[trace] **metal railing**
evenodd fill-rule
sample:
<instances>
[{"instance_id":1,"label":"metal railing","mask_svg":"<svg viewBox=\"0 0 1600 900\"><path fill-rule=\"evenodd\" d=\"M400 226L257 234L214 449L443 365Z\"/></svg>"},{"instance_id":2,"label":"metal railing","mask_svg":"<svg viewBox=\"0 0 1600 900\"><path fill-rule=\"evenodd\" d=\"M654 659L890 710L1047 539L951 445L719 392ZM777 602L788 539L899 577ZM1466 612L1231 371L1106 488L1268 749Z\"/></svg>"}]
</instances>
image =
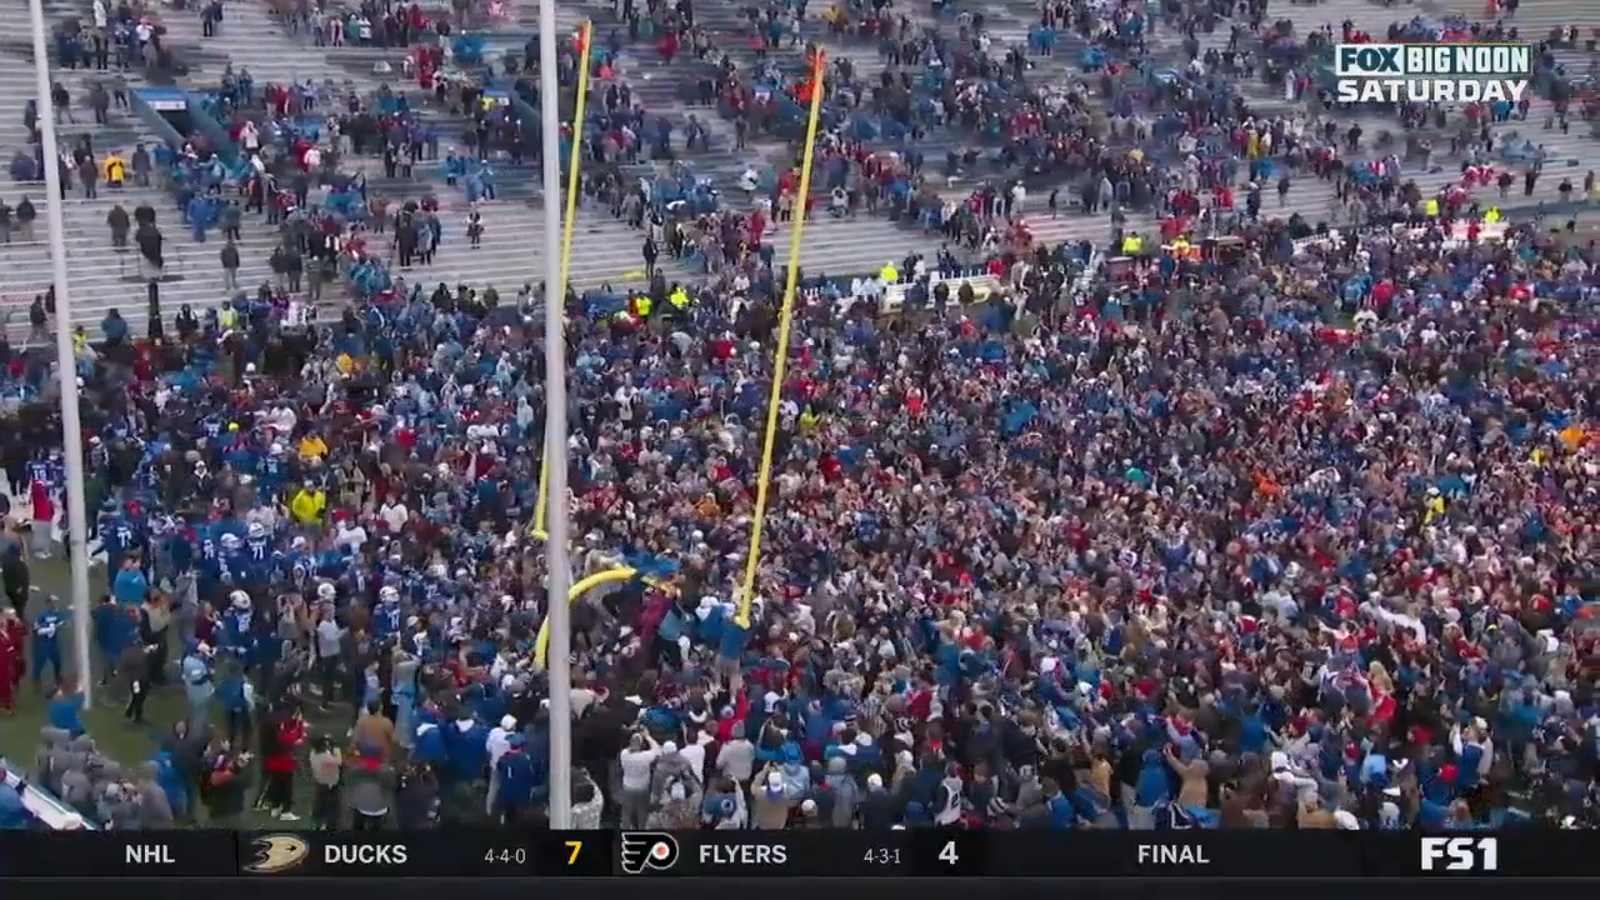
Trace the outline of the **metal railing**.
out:
<instances>
[{"instance_id":1,"label":"metal railing","mask_svg":"<svg viewBox=\"0 0 1600 900\"><path fill-rule=\"evenodd\" d=\"M187 278L187 266L182 249L170 241L163 241L163 265L159 270L151 265L135 247L113 248L112 252L118 258L119 276L124 282L135 278L141 283L153 279Z\"/></svg>"}]
</instances>

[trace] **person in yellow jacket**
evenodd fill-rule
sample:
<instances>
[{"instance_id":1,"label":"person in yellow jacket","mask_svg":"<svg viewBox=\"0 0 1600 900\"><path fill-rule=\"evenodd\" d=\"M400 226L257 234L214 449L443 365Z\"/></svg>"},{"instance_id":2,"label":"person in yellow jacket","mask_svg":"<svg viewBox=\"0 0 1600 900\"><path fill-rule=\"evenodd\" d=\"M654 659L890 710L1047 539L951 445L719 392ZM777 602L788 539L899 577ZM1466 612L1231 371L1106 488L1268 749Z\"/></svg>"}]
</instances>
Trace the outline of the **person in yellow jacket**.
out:
<instances>
[{"instance_id":1,"label":"person in yellow jacket","mask_svg":"<svg viewBox=\"0 0 1600 900\"><path fill-rule=\"evenodd\" d=\"M1431 524L1446 512L1446 501L1437 487L1430 487L1427 491L1424 506L1424 524Z\"/></svg>"},{"instance_id":2,"label":"person in yellow jacket","mask_svg":"<svg viewBox=\"0 0 1600 900\"><path fill-rule=\"evenodd\" d=\"M1437 218L1440 214L1440 204L1437 198L1430 198L1425 205L1425 211L1428 216L1432 218Z\"/></svg>"},{"instance_id":3,"label":"person in yellow jacket","mask_svg":"<svg viewBox=\"0 0 1600 900\"><path fill-rule=\"evenodd\" d=\"M102 162L102 173L103 179L107 186L113 188L121 188L126 176L126 163L118 154L112 153Z\"/></svg>"},{"instance_id":4,"label":"person in yellow jacket","mask_svg":"<svg viewBox=\"0 0 1600 900\"><path fill-rule=\"evenodd\" d=\"M897 284L900 280L900 274L897 268L891 263L884 266L880 271L880 278L884 284Z\"/></svg>"},{"instance_id":5,"label":"person in yellow jacket","mask_svg":"<svg viewBox=\"0 0 1600 900\"><path fill-rule=\"evenodd\" d=\"M1498 207L1490 207L1484 214L1484 222L1491 225L1499 222L1504 217Z\"/></svg>"},{"instance_id":6,"label":"person in yellow jacket","mask_svg":"<svg viewBox=\"0 0 1600 900\"><path fill-rule=\"evenodd\" d=\"M329 448L323 440L316 433L308 433L300 442L297 449L303 461L308 462L321 462L329 452Z\"/></svg>"},{"instance_id":7,"label":"person in yellow jacket","mask_svg":"<svg viewBox=\"0 0 1600 900\"><path fill-rule=\"evenodd\" d=\"M321 524L326 508L326 494L309 481L292 497L290 504L290 512L297 524L304 525Z\"/></svg>"}]
</instances>

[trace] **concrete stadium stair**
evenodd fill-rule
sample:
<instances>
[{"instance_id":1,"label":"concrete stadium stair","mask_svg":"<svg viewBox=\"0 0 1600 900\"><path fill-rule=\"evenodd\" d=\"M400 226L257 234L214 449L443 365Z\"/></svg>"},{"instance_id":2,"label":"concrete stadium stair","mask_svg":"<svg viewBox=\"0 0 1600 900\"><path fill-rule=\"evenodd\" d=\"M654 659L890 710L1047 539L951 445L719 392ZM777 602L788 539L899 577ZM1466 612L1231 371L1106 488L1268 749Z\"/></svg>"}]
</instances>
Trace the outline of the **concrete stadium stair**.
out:
<instances>
[{"instance_id":1,"label":"concrete stadium stair","mask_svg":"<svg viewBox=\"0 0 1600 900\"><path fill-rule=\"evenodd\" d=\"M182 224L171 195L157 189L134 188L131 184L119 192L102 187L98 199L86 200L75 190L62 204L73 322L93 327L114 307L138 329L147 316L147 293L135 251L113 251L105 217L118 201L130 212L143 202L154 208L164 235L167 267L161 290L163 309L170 311L187 302L198 308L215 305L227 296L219 261L223 242L214 231L205 244L195 244ZM26 329L26 303L49 286L52 275L45 213L50 200L42 183L8 186L4 196L14 206L25 193L40 210L33 242L23 242L16 233L11 244L0 247L0 292L13 332ZM112 109L108 125L96 125L85 101L90 81L101 78L109 88L112 73L81 69L76 72L53 67L52 79L61 81L72 94L76 123L62 123L57 134L64 149L71 146L75 136L89 134L100 159L113 149L127 156L140 141L153 145L159 140L130 112ZM0 43L0 145L8 162L15 149L28 146L21 115L35 88L32 43L16 40ZM240 286L249 289L272 276L266 260L276 242L276 230L246 221L241 244ZM221 67L219 57L187 43L181 25L168 33L176 55L190 67L192 80L202 80ZM72 17L87 21L89 4L60 0L46 0L46 15L53 23ZM137 67L124 75L131 90L152 84ZM5 0L3 7L19 17L28 15L25 2ZM171 13L163 21L173 22L188 13Z\"/></svg>"},{"instance_id":2,"label":"concrete stadium stair","mask_svg":"<svg viewBox=\"0 0 1600 900\"><path fill-rule=\"evenodd\" d=\"M98 199L86 200L75 190L62 204L70 290L74 322L97 324L111 308L119 308L130 321L142 322L146 311L146 292L135 251L118 252L112 249L105 217L118 201L130 212L143 202L155 209L166 240L167 276L162 285L163 306L175 310L180 303L212 304L224 297L218 256L222 242L194 245L180 222L171 197L156 189L138 189L130 184L119 192L102 187ZM46 290L52 280L46 211L52 200L41 183L7 186L3 196L14 207L25 194L39 210L33 241L23 241L20 232L14 232L12 243L0 246L0 296L15 327L25 327L25 317L13 308L20 302L24 311L31 297ZM34 93L33 63L0 51L0 145L7 161L16 149L28 147L22 123L23 108ZM101 156L113 148L127 154L138 139L154 140L127 113L115 114L110 125L95 126L87 110L74 110L81 124L63 123L57 134L65 148L76 135L90 133ZM246 263L240 278L253 277L267 270L264 262L258 267L249 264L253 254L245 250Z\"/></svg>"}]
</instances>

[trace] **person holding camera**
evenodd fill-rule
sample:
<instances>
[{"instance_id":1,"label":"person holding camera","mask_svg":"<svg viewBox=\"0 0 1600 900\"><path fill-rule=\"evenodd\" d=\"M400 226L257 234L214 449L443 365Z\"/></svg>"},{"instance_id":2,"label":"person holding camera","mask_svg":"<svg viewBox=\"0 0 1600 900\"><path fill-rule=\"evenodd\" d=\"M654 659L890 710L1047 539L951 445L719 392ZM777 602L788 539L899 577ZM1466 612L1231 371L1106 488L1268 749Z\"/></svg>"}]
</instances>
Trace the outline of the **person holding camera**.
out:
<instances>
[{"instance_id":1,"label":"person holding camera","mask_svg":"<svg viewBox=\"0 0 1600 900\"><path fill-rule=\"evenodd\" d=\"M207 756L207 764L201 781L201 800L207 808L209 826L221 828L234 828L245 807L247 774L252 756L249 752L236 751L232 743L224 738L213 742Z\"/></svg>"}]
</instances>

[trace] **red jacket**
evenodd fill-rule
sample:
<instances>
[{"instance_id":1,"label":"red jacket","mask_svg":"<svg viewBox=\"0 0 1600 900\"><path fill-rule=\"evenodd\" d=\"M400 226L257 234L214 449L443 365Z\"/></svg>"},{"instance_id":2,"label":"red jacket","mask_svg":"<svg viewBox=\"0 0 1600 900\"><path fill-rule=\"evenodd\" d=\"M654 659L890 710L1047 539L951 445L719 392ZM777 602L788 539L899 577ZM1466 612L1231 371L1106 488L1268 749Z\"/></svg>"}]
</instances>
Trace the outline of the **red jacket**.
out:
<instances>
[{"instance_id":1,"label":"red jacket","mask_svg":"<svg viewBox=\"0 0 1600 900\"><path fill-rule=\"evenodd\" d=\"M54 508L47 485L41 481L35 481L31 483L30 498L33 509L33 521L38 522L48 522L53 521L55 514Z\"/></svg>"},{"instance_id":2,"label":"red jacket","mask_svg":"<svg viewBox=\"0 0 1600 900\"><path fill-rule=\"evenodd\" d=\"M17 680L21 675L28 632L28 628L19 617L11 620L8 625L2 627L8 636L11 649L9 658L11 667L0 666L0 679L8 679Z\"/></svg>"},{"instance_id":3,"label":"red jacket","mask_svg":"<svg viewBox=\"0 0 1600 900\"><path fill-rule=\"evenodd\" d=\"M290 717L278 725L276 736L276 744L265 760L265 767L268 772L277 773L292 773L296 765L294 751L305 739L306 731L304 722L298 718Z\"/></svg>"}]
</instances>

